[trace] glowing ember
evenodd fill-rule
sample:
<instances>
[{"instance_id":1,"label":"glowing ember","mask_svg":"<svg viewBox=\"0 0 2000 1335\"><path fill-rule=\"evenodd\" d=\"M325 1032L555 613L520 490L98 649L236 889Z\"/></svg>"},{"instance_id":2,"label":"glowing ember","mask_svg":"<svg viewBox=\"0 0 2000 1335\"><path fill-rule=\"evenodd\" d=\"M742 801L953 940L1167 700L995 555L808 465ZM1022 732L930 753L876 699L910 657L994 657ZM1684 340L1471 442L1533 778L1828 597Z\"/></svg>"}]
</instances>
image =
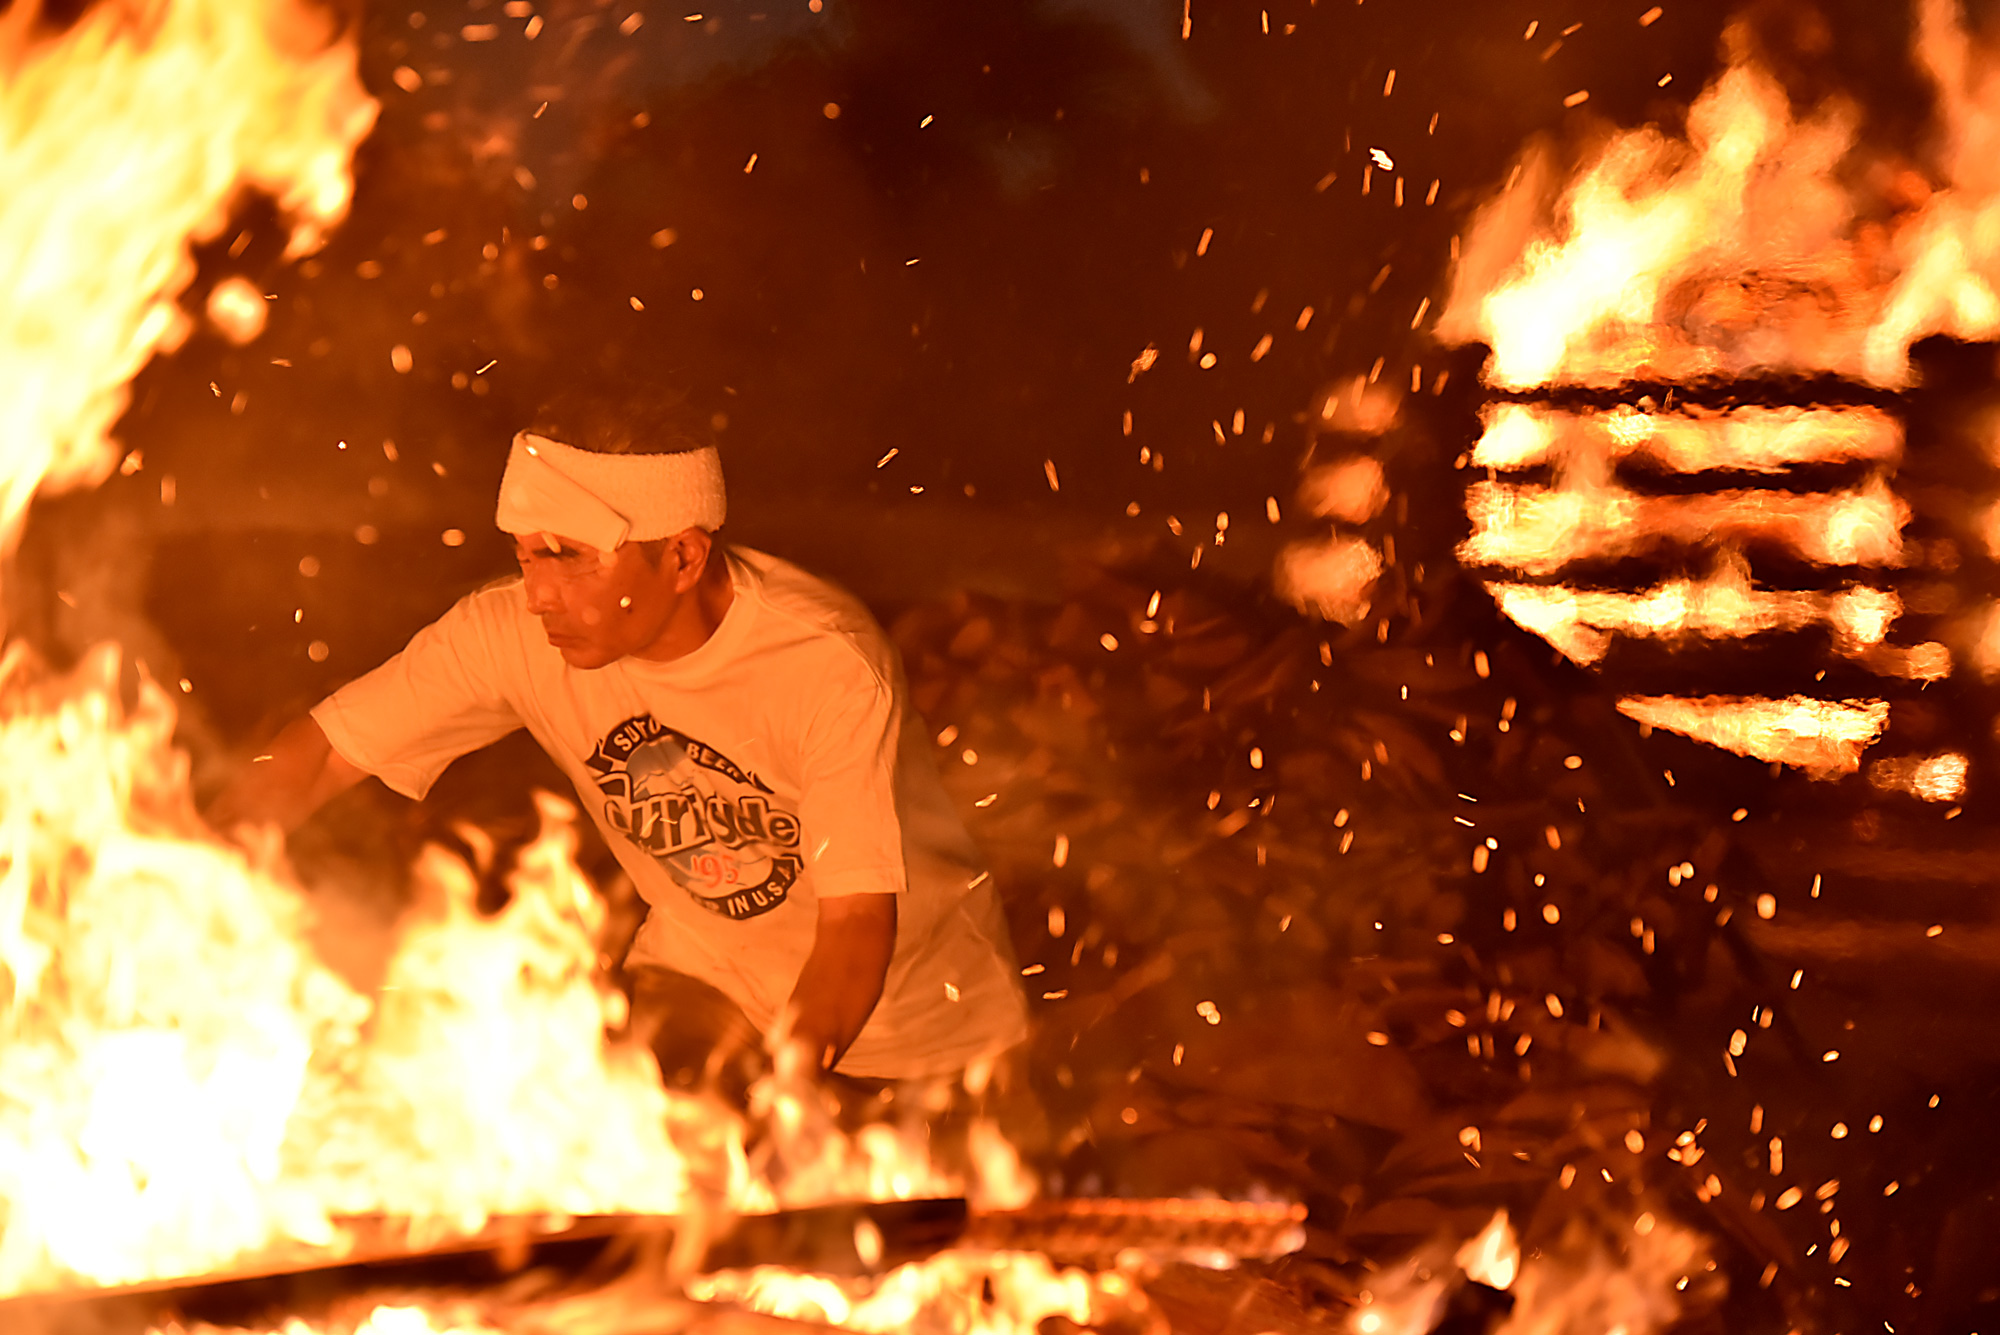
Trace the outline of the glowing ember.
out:
<instances>
[{"instance_id":1,"label":"glowing ember","mask_svg":"<svg viewBox=\"0 0 2000 1335\"><path fill-rule=\"evenodd\" d=\"M267 303L255 287L242 277L231 277L220 282L212 289L206 307L208 319L231 342L240 345L249 343L261 334L268 318Z\"/></svg>"},{"instance_id":2,"label":"glowing ember","mask_svg":"<svg viewBox=\"0 0 2000 1335\"><path fill-rule=\"evenodd\" d=\"M1309 470L1301 481L1300 502L1307 513L1319 518L1329 518L1355 525L1365 523L1379 513L1389 498L1383 465L1371 455L1356 455L1336 463Z\"/></svg>"},{"instance_id":3,"label":"glowing ember","mask_svg":"<svg viewBox=\"0 0 2000 1335\"><path fill-rule=\"evenodd\" d=\"M1886 701L1824 701L1801 696L1782 698L1709 696L1697 698L1661 697L1626 697L1618 702L1619 711L1643 724L1676 732L1736 753L1803 769L1818 778L1856 773L1862 751L1880 736L1888 721L1889 707Z\"/></svg>"}]
</instances>

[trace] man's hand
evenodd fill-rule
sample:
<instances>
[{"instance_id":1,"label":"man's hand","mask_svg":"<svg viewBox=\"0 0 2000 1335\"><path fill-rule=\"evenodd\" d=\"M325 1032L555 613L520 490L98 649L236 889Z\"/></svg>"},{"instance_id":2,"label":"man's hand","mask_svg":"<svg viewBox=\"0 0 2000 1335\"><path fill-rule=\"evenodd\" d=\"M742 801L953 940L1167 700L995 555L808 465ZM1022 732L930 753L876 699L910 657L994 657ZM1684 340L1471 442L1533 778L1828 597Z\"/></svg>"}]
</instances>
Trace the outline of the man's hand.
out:
<instances>
[{"instance_id":1,"label":"man's hand","mask_svg":"<svg viewBox=\"0 0 2000 1335\"><path fill-rule=\"evenodd\" d=\"M288 834L313 814L321 805L367 776L335 752L318 723L308 714L287 725L260 755L246 765L203 813L211 827L226 835L242 824L276 824Z\"/></svg>"},{"instance_id":2,"label":"man's hand","mask_svg":"<svg viewBox=\"0 0 2000 1335\"><path fill-rule=\"evenodd\" d=\"M788 1007L793 1018L792 1037L812 1052L817 1070L832 1070L858 1035L881 996L895 944L898 896L892 893L864 893L819 900L815 943L798 979Z\"/></svg>"}]
</instances>

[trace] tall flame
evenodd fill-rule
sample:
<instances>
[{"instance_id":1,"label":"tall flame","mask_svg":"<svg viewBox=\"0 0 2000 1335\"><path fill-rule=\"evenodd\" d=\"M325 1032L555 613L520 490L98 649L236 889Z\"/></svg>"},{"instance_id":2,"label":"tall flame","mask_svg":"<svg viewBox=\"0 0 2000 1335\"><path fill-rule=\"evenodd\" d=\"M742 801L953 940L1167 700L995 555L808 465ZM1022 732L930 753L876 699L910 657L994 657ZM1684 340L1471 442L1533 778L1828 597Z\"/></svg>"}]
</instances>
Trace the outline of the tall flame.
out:
<instances>
[{"instance_id":1,"label":"tall flame","mask_svg":"<svg viewBox=\"0 0 2000 1335\"><path fill-rule=\"evenodd\" d=\"M284 1131L315 1047L352 1035L365 1008L301 948L297 905L240 858L194 841L183 766L169 749L172 707L148 685L129 719L115 705L115 657L99 654L70 693L39 686L17 645L0 673L0 749L5 771L0 888L0 1292L76 1274L104 1281L194 1270L281 1236L326 1243L333 1232L321 1206L278 1178ZM59 37L41 36L35 3L0 14L0 435L0 553L11 548L37 489L95 483L116 459L108 433L124 406L127 382L154 352L176 346L189 328L175 301L195 274L188 244L217 234L237 191L268 191L294 223L293 252L309 250L344 213L351 195L350 157L377 111L357 80L352 43L336 41L328 13L282 0L166 0L94 7Z\"/></svg>"},{"instance_id":2,"label":"tall flame","mask_svg":"<svg viewBox=\"0 0 2000 1335\"><path fill-rule=\"evenodd\" d=\"M310 958L302 943L297 907L241 858L195 840L183 766L169 749L173 713L164 694L147 683L131 719L115 717L116 659L106 652L85 666L83 689L49 708L28 681L24 654L10 652L0 688L0 979L6 988L0 1027L0 1293L52 1284L73 1273L103 1282L198 1271L279 1236L326 1243L334 1234L324 1209L280 1175L281 1146L314 1049L351 1041L366 1006Z\"/></svg>"},{"instance_id":3,"label":"tall flame","mask_svg":"<svg viewBox=\"0 0 2000 1335\"><path fill-rule=\"evenodd\" d=\"M675 1211L694 1194L739 1209L822 1195L904 1195L957 1187L894 1133L796 1144L773 1130L797 1180L772 1184L750 1172L740 1120L705 1101L667 1094L647 1053L606 1040L624 1012L595 969L598 902L574 864L569 807L543 799L544 834L523 858L508 909L491 919L475 913L472 873L436 850L417 866L420 893L377 998L362 994L313 956L303 900L272 846L252 855L213 843L193 811L168 696L149 681L123 706L116 649L100 648L69 681L55 681L17 644L0 656L0 1293L194 1275L250 1258L284 1260L304 1247L337 1252L388 1218L414 1233L478 1229L490 1216ZM310 0L127 0L97 6L59 37L40 35L33 3L0 13L0 483L0 555L10 548L37 489L95 483L116 459L109 436L133 373L189 330L177 301L195 275L189 244L218 234L240 189L269 193L293 224L292 255L312 250L350 202L350 155L377 112L356 78L354 46ZM232 340L257 336L262 298L225 282L210 301L211 317Z\"/></svg>"},{"instance_id":4,"label":"tall flame","mask_svg":"<svg viewBox=\"0 0 2000 1335\"><path fill-rule=\"evenodd\" d=\"M1502 612L1582 665L1606 662L1617 640L1649 640L1678 648L1820 629L1835 652L1874 676L1926 683L1948 677L1959 660L2000 676L2000 604L1953 617L1931 640L1891 642L1905 611L1892 575L1923 553L1904 533L1913 512L1894 484L1905 441L1894 412L1853 402L1808 408L1746 405L1737 381L1776 376L1845 380L1840 398L1891 402L1878 392L1910 384L1910 345L1927 335L2000 339L2000 71L1975 54L1955 0L1920 0L1916 57L1936 88L1937 131L1921 165L1892 157L1861 140L1859 108L1838 97L1800 115L1776 78L1756 62L1747 24L1726 32L1727 68L1689 107L1684 136L1652 126L1615 134L1565 181L1546 147L1531 148L1511 182L1477 218L1439 332L1446 342L1487 342L1486 383L1500 391L1467 462L1488 472L1466 489L1471 531L1457 554L1481 569ZM1818 700L1809 693L1782 699L1705 693L1625 698L1627 715L1740 753L1830 776L1852 774L1885 727L1882 699ZM1956 755L1886 761L1870 773L1877 785L1943 802L1963 791L1967 761ZM2000 525L1980 516L1964 537L2000 552ZM1651 588L1604 587L1649 565L1667 576ZM1606 408L1576 388L1618 389L1635 401Z\"/></svg>"},{"instance_id":5,"label":"tall flame","mask_svg":"<svg viewBox=\"0 0 2000 1335\"><path fill-rule=\"evenodd\" d=\"M332 10L298 0L128 0L92 7L61 37L37 41L38 4L17 4L0 15L0 382L0 552L12 548L24 511L38 488L95 485L117 460L108 434L125 406L128 383L154 353L179 346L190 327L176 300L195 276L188 245L218 234L239 191L248 187L271 195L294 226L289 254L306 254L345 213L351 196L351 152L372 126L378 108L358 82L353 43L337 34Z\"/></svg>"},{"instance_id":6,"label":"tall flame","mask_svg":"<svg viewBox=\"0 0 2000 1335\"><path fill-rule=\"evenodd\" d=\"M490 920L474 913L470 872L434 851L418 869L428 889L389 968L379 1007L320 965L305 942L302 901L276 867L200 840L166 694L147 682L130 717L117 715L115 654L105 649L53 708L16 651L0 684L0 973L8 986L0 1042L0 1294L85 1280L105 1284L198 1273L279 1245L338 1246L341 1215L390 1215L441 1228L476 1229L489 1215L672 1210L684 1203L690 1170L669 1134L678 1117L646 1056L604 1044L615 1005L595 977L590 897L569 859L568 809L545 798L546 832L514 880L510 908ZM724 1138L700 1168L719 1193L744 1194L741 1141Z\"/></svg>"},{"instance_id":7,"label":"tall flame","mask_svg":"<svg viewBox=\"0 0 2000 1335\"><path fill-rule=\"evenodd\" d=\"M1923 0L1918 55L1938 90L1944 132L1927 180L1906 169L1843 175L1836 171L1856 149L1859 112L1837 100L1800 119L1779 82L1751 59L1746 30L1730 30L1730 66L1689 108L1684 142L1651 126L1617 136L1559 193L1551 233L1527 241L1554 172L1546 152L1531 153L1513 187L1488 207L1477 224L1439 332L1450 341L1484 341L1493 348L1490 382L1514 390L1558 382L1612 384L1627 380L1684 381L1762 373L1832 374L1888 388L1908 383L1908 346L1930 333L1982 340L2000 334L2000 250L2000 79L1973 57L1953 0ZM1857 176L1875 183L1866 196L1844 182Z\"/></svg>"}]
</instances>

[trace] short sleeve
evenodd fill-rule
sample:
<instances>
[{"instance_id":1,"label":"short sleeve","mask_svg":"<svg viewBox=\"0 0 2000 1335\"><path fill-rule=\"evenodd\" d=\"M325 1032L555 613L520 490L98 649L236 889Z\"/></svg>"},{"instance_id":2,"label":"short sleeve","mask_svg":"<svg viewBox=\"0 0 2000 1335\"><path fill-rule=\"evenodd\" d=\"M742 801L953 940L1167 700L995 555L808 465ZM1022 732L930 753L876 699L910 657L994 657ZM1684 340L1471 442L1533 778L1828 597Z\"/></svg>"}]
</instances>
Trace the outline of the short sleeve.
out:
<instances>
[{"instance_id":1,"label":"short sleeve","mask_svg":"<svg viewBox=\"0 0 2000 1335\"><path fill-rule=\"evenodd\" d=\"M831 673L806 729L800 807L807 864L818 897L828 898L865 893L903 893L908 884L896 795L896 767L904 709L897 691L857 658L852 672Z\"/></svg>"},{"instance_id":2,"label":"short sleeve","mask_svg":"<svg viewBox=\"0 0 2000 1335\"><path fill-rule=\"evenodd\" d=\"M452 760L504 737L524 722L509 698L506 682L519 673L506 671L505 588L472 594L414 637L405 649L379 667L341 688L310 711L337 753L358 768L377 777L396 791L419 801Z\"/></svg>"}]
</instances>

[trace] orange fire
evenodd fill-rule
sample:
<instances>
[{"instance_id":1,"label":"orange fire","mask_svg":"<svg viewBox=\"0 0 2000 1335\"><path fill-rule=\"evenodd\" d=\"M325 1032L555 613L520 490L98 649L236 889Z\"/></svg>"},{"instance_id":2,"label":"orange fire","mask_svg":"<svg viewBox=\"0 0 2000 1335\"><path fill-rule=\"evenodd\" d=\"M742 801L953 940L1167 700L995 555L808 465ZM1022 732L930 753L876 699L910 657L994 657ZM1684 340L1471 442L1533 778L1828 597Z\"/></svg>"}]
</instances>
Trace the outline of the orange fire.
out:
<instances>
[{"instance_id":1,"label":"orange fire","mask_svg":"<svg viewBox=\"0 0 2000 1335\"><path fill-rule=\"evenodd\" d=\"M1488 406L1480 439L1463 462L1489 474L1466 489L1472 531L1459 549L1508 616L1581 665L1599 665L1621 638L1682 646L1823 628L1834 651L1876 676L1928 683L1948 676L1960 658L2000 676L2000 612L1959 617L1937 640L1895 640L1904 602L1889 580L1917 554L1903 536L1912 513L1893 485L1905 445L1900 422L1878 406L1702 407L1699 390L1757 377L1826 375L1877 391L1908 386L1910 344L1931 333L1978 340L2000 338L2000 76L1974 57L1953 3L1924 0L1916 54L1940 92L1941 145L1922 178L1906 163L1874 162L1857 171L1859 111L1836 99L1803 116L1751 53L1747 28L1727 32L1728 68L1690 106L1684 139L1650 126L1616 135L1565 182L1546 148L1531 149L1511 183L1476 219L1439 333L1449 342L1482 341L1492 349L1484 381L1517 400L1567 389L1628 387L1636 402L1607 408L1509 400ZM1624 713L1731 750L1829 776L1853 773L1886 725L1886 702L1714 695L1625 699ZM1881 763L1879 785L1924 796L1963 789L1964 772L1937 758ZM1649 588L1602 587L1609 568L1638 559L1687 570ZM1822 572L1807 588L1775 586L1758 573L1765 552ZM1815 488L1786 482L1810 476L1839 479ZM1674 480L1672 489L1648 488L1647 475Z\"/></svg>"},{"instance_id":2,"label":"orange fire","mask_svg":"<svg viewBox=\"0 0 2000 1335\"><path fill-rule=\"evenodd\" d=\"M1536 237L1536 220L1556 178L1548 153L1531 152L1513 188L1490 205L1476 226L1440 331L1450 341L1485 341L1494 351L1489 383L1518 390L1560 382L1613 385L1632 380L1683 382L1769 373L1830 374L1889 388L1908 382L1908 346L1930 333L1982 340L2000 334L2000 175L1992 165L2000 142L2000 82L1975 61L1951 0L1924 0L1917 54L1939 90L1945 121L1944 150L1921 189L1903 172L1881 198L1860 199L1834 172L1856 147L1859 110L1838 100L1799 120L1783 88L1751 59L1744 30L1729 32L1730 66L1690 107L1684 143L1650 127L1618 136L1560 192L1552 233ZM1889 214L1888 227L1861 225L1865 214Z\"/></svg>"},{"instance_id":3,"label":"orange fire","mask_svg":"<svg viewBox=\"0 0 2000 1335\"><path fill-rule=\"evenodd\" d=\"M599 902L575 866L567 805L544 798L542 838L524 855L508 909L489 920L474 912L472 873L435 849L417 867L421 892L378 989L365 993L318 961L307 940L307 908L274 846L247 853L214 842L194 813L168 695L144 681L131 708L119 704L117 650L101 647L69 681L52 681L17 643L0 656L0 1294L204 1274L234 1264L323 1258L400 1228L411 1243L481 1227L490 1216L676 1211L694 1199L736 1210L836 1197L956 1193L964 1184L934 1171L921 1145L879 1128L850 1141L807 1117L773 1117L775 1179L750 1170L740 1121L707 1103L666 1093L648 1054L605 1038L625 1017L595 968ZM195 275L189 244L217 235L239 190L266 192L293 223L292 254L310 251L349 204L351 155L377 111L356 78L354 41L307 0L138 0L94 7L59 37L37 37L32 3L0 13L0 453L0 549L10 548L36 490L95 483L118 458L109 434L134 372L189 330L177 301ZM208 314L227 338L253 340L262 328L263 298L240 279L216 285ZM988 1127L977 1136L999 1200L1021 1196L1019 1168ZM794 1072L766 1088L768 1105L810 1107Z\"/></svg>"},{"instance_id":4,"label":"orange fire","mask_svg":"<svg viewBox=\"0 0 2000 1335\"><path fill-rule=\"evenodd\" d=\"M677 1112L644 1054L604 1043L616 1002L594 973L593 897L570 862L567 810L545 798L546 830L513 883L513 903L492 920L474 913L471 873L436 851L418 869L427 888L373 1001L319 964L306 942L303 902L271 855L255 859L206 841L187 797L185 761L171 750L172 712L165 693L147 683L130 718L116 713L116 656L105 650L53 708L17 653L0 702L6 862L0 893L0 957L10 989L0 1029L0 1196L8 1205L0 1247L0 1292L197 1274L283 1246L340 1249L350 1237L343 1216L392 1216L418 1233L477 1229L493 1213L537 1215L674 1210L686 1202L691 1166L721 1194L753 1202L738 1140L683 1149L669 1134L675 1124L715 1120Z\"/></svg>"},{"instance_id":5,"label":"orange fire","mask_svg":"<svg viewBox=\"0 0 2000 1335\"><path fill-rule=\"evenodd\" d=\"M1619 701L1619 711L1647 726L1666 728L1739 754L1789 765L1823 778L1856 773L1863 750L1880 736L1888 721L1888 703L1865 700L1826 701L1797 695L1780 699L1713 696L1696 698L1631 696Z\"/></svg>"},{"instance_id":6,"label":"orange fire","mask_svg":"<svg viewBox=\"0 0 2000 1335\"><path fill-rule=\"evenodd\" d=\"M21 517L37 489L96 485L118 460L108 434L125 405L127 383L156 351L176 348L190 328L176 301L195 275L188 245L217 236L239 191L251 188L273 196L293 225L289 254L308 254L347 212L353 148L371 129L377 109L357 80L353 42L333 31L333 10L295 0L135 0L92 7L60 38L35 40L39 5L19 3L0 15L0 289L0 450L0 545L11 549Z\"/></svg>"},{"instance_id":7,"label":"orange fire","mask_svg":"<svg viewBox=\"0 0 2000 1335\"><path fill-rule=\"evenodd\" d=\"M1457 1251L1454 1260L1469 1280L1504 1291L1512 1286L1520 1268L1520 1247L1509 1224L1507 1212L1503 1209L1496 1212L1485 1228Z\"/></svg>"},{"instance_id":8,"label":"orange fire","mask_svg":"<svg viewBox=\"0 0 2000 1335\"><path fill-rule=\"evenodd\" d=\"M1607 486L1546 487L1485 481L1470 488L1466 500L1474 531L1460 549L1461 559L1472 565L1500 565L1538 575L1553 573L1581 556L1617 559L1669 547L1762 540L1785 548L1808 563L1824 566L1894 566L1902 560L1900 529L1909 516L1907 508L1880 479L1848 491L1807 495L1777 495L1759 490L1727 490L1688 496L1647 496Z\"/></svg>"},{"instance_id":9,"label":"orange fire","mask_svg":"<svg viewBox=\"0 0 2000 1335\"><path fill-rule=\"evenodd\" d=\"M732 1302L762 1312L880 1335L916 1329L948 1329L974 1335L1031 1335L1047 1317L1061 1316L1080 1326L1093 1326L1114 1313L1129 1316L1147 1310L1143 1293L1130 1277L1118 1271L1095 1272L1056 1267L1038 1253L945 1252L924 1262L901 1266L873 1281L847 1282L770 1267L704 1276L688 1284L689 1296L705 1301Z\"/></svg>"},{"instance_id":10,"label":"orange fire","mask_svg":"<svg viewBox=\"0 0 2000 1335\"><path fill-rule=\"evenodd\" d=\"M1713 1271L1702 1236L1669 1218L1646 1212L1628 1221L1593 1220L1586 1209L1569 1216L1560 1232L1524 1257L1502 1210L1477 1235L1456 1247L1436 1242L1400 1268L1374 1273L1344 1327L1354 1335L1423 1335L1437 1326L1459 1277L1512 1293L1514 1306L1497 1329L1515 1335L1602 1335L1606 1332L1649 1335L1672 1328L1682 1314L1682 1299L1697 1276Z\"/></svg>"},{"instance_id":11,"label":"orange fire","mask_svg":"<svg viewBox=\"0 0 2000 1335\"><path fill-rule=\"evenodd\" d=\"M10 653L0 689L0 977L9 987L0 1023L0 1293L202 1274L246 1259L297 1260L339 1252L394 1225L415 1245L480 1228L491 1217L676 1212L695 1202L741 1211L843 1198L959 1194L967 1184L935 1168L916 1135L872 1126L850 1139L831 1126L802 1074L781 1072L758 1091L771 1107L772 1178L750 1171L740 1120L717 1104L667 1093L647 1052L605 1040L624 1006L597 973L595 934L604 908L574 864L573 809L544 795L542 836L524 855L505 911L480 917L470 869L434 848L417 866L420 893L374 997L359 992L316 960L306 940L306 910L272 848L255 857L209 842L191 807L167 694L146 682L129 717L117 710L115 653L107 648L69 685L39 682L23 654ZM976 1199L1016 1205L1030 1188L1004 1140L979 1126Z\"/></svg>"},{"instance_id":12,"label":"orange fire","mask_svg":"<svg viewBox=\"0 0 2000 1335\"><path fill-rule=\"evenodd\" d=\"M1954 801L1964 794L1969 763L1966 756L1958 753L1942 753L1931 757L1898 757L1875 762L1870 768L1869 781L1879 788L1904 791L1930 802Z\"/></svg>"},{"instance_id":13,"label":"orange fire","mask_svg":"<svg viewBox=\"0 0 2000 1335\"><path fill-rule=\"evenodd\" d=\"M731 1308L774 1315L793 1321L877 1335L913 1330L951 1331L959 1335L1034 1335L1051 1315L1082 1325L1113 1326L1143 1335L1162 1335L1167 1327L1134 1275L1124 1271L1092 1272L1055 1266L1036 1253L948 1251L871 1278L848 1279L771 1267L719 1272L690 1281L685 1298L658 1289L624 1285L575 1296L523 1303L500 1296L375 1304L359 1317L289 1320L280 1328L257 1332L203 1326L158 1328L149 1335L577 1335L600 1330L735 1328L755 1320L729 1316Z\"/></svg>"},{"instance_id":14,"label":"orange fire","mask_svg":"<svg viewBox=\"0 0 2000 1335\"><path fill-rule=\"evenodd\" d=\"M1669 472L1689 473L1722 470L1773 474L1793 465L1861 462L1891 466L1901 459L1904 444L1901 424L1881 410L1867 407L1821 408L1743 406L1726 411L1693 406L1667 411L1621 406L1602 413L1568 413L1542 405L1499 403L1484 409L1485 430L1472 453L1473 466L1510 471L1554 464L1566 472L1602 478L1617 461L1643 460Z\"/></svg>"}]
</instances>

